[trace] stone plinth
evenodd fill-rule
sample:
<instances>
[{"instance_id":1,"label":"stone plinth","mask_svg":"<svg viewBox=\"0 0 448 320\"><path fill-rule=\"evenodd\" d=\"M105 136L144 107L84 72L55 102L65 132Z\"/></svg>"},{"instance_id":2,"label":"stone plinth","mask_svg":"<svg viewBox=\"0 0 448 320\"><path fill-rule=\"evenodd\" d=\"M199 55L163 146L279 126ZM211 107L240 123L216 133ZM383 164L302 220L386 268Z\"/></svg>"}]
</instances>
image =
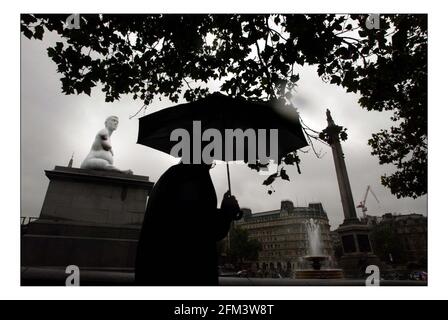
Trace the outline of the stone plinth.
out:
<instances>
[{"instance_id":1,"label":"stone plinth","mask_svg":"<svg viewBox=\"0 0 448 320\"><path fill-rule=\"evenodd\" d=\"M380 268L380 261L377 256L373 252L369 234L370 230L368 226L360 223L350 223L346 222L340 226L336 231L337 231L341 239L343 254L339 261L339 265L344 271L344 275L349 278L366 278L365 270L368 265L376 265Z\"/></svg>"},{"instance_id":2,"label":"stone plinth","mask_svg":"<svg viewBox=\"0 0 448 320\"><path fill-rule=\"evenodd\" d=\"M141 225L145 210L148 192L154 184L148 181L148 177L136 175L129 175L117 172L79 169L56 166L54 170L46 170L45 173L50 181L41 212L40 217L42 219L65 221L85 222L104 225L114 225L118 226L129 225Z\"/></svg>"},{"instance_id":3,"label":"stone plinth","mask_svg":"<svg viewBox=\"0 0 448 320\"><path fill-rule=\"evenodd\" d=\"M32 266L61 267L73 264L84 268L122 270L133 268L135 256L141 225L143 221L148 193L152 189L153 183L149 181L147 176L129 175L117 172L89 170L56 166L54 170L44 171L50 181L39 219L29 224L21 242L22 266Z\"/></svg>"}]
</instances>

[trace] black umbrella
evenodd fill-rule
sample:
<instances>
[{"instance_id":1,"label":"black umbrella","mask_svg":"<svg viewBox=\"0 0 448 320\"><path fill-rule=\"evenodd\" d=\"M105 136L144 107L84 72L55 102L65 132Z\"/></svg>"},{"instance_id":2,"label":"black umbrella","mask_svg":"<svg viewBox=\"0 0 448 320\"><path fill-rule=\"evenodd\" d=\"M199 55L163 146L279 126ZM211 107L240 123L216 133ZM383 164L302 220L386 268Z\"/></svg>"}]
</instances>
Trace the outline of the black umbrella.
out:
<instances>
[{"instance_id":1,"label":"black umbrella","mask_svg":"<svg viewBox=\"0 0 448 320\"><path fill-rule=\"evenodd\" d=\"M217 129L224 138L226 129L240 129L244 130L251 129L257 130L262 129L278 129L278 159L273 159L278 161L287 154L308 145L304 136L297 112L292 106L276 105L270 103L249 101L242 98L232 98L219 93L215 93L196 101L167 108L140 118L139 123L139 130L137 143L150 147L169 154L178 141L169 141L172 131L181 128L192 134L194 121L199 121L202 132L208 129ZM244 156L239 158L235 151L232 159L225 158L225 147L223 142L223 150L221 159L217 154L216 160L241 160L248 161L248 153L245 149ZM227 161L227 169L229 188L230 192L230 175ZM270 139L266 139L268 151L272 143ZM210 143L201 141L201 148ZM256 131L257 140L259 138L258 131ZM258 156L258 144L256 148Z\"/></svg>"}]
</instances>

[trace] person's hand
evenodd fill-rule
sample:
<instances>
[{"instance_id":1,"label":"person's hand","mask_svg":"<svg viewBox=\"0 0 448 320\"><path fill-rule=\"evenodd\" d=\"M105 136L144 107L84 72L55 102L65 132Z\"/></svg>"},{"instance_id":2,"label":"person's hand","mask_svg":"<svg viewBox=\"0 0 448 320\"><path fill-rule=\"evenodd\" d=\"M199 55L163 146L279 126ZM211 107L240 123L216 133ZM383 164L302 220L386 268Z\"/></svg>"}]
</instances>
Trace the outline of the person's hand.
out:
<instances>
[{"instance_id":1,"label":"person's hand","mask_svg":"<svg viewBox=\"0 0 448 320\"><path fill-rule=\"evenodd\" d=\"M221 209L224 213L229 215L230 216L235 220L239 220L242 216L242 212L239 206L238 202L234 196L230 195L230 191L227 191L224 195L221 204Z\"/></svg>"}]
</instances>

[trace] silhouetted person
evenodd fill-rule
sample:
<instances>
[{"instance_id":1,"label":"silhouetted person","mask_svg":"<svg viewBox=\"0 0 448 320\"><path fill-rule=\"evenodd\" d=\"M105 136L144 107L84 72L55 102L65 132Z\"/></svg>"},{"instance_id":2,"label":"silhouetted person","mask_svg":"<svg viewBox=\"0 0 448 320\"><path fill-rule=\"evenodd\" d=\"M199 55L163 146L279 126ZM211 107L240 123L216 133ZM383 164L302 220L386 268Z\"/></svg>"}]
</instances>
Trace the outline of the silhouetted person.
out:
<instances>
[{"instance_id":1,"label":"silhouetted person","mask_svg":"<svg viewBox=\"0 0 448 320\"><path fill-rule=\"evenodd\" d=\"M218 285L216 242L224 238L229 230L231 221L240 211L238 203L234 197L226 193L221 204L221 209L217 209L217 196L209 172L211 165L196 165L180 163L169 168L158 181L151 192L148 202L138 246L135 270L136 285Z\"/></svg>"}]
</instances>

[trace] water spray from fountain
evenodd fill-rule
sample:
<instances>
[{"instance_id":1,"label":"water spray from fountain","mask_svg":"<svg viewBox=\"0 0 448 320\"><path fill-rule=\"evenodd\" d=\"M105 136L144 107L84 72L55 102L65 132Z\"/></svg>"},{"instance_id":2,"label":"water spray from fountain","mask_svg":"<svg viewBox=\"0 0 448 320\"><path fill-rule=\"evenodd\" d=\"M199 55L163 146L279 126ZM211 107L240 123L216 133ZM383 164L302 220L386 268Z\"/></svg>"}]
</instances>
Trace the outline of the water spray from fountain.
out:
<instances>
[{"instance_id":1,"label":"water spray from fountain","mask_svg":"<svg viewBox=\"0 0 448 320\"><path fill-rule=\"evenodd\" d=\"M307 255L314 256L319 256L323 255L322 248L321 235L321 231L319 223L312 218L306 224L306 229L308 238L309 246L309 254Z\"/></svg>"}]
</instances>

